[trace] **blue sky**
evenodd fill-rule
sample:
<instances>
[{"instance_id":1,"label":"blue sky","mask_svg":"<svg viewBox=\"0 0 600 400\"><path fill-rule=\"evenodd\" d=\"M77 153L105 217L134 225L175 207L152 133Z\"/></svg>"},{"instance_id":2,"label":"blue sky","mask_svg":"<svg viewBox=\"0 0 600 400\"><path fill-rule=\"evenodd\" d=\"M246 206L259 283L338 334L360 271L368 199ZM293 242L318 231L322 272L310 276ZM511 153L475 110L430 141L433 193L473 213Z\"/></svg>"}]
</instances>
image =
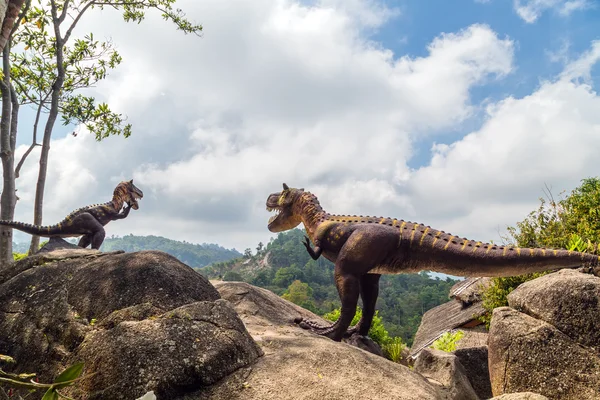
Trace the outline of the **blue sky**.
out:
<instances>
[{"instance_id":1,"label":"blue sky","mask_svg":"<svg viewBox=\"0 0 600 400\"><path fill-rule=\"evenodd\" d=\"M453 1L435 0L424 1L414 0L401 1L389 0L384 3L400 11L399 15L392 19L373 33L372 39L400 55L427 56L427 44L441 32L454 32L475 23L487 24L501 36L505 35L515 41L515 71L500 80L491 80L484 85L473 87L471 91L473 103L483 102L487 99L497 100L507 96L521 97L527 95L539 86L541 80L551 80L563 69L566 58L571 58L585 51L593 40L600 40L600 4L591 2L583 11L575 11L568 15L561 15L553 8L544 10L534 23L528 23L518 15L513 2L508 0L490 0L484 3L472 0L457 0ZM430 142L427 138L419 142L409 163L410 167L417 168L427 164L430 159ZM478 126L482 115L478 114L439 142L450 143ZM595 66L592 71L592 81L596 84L600 81L599 67ZM560 59L553 59L551 54L555 54Z\"/></svg>"},{"instance_id":2,"label":"blue sky","mask_svg":"<svg viewBox=\"0 0 600 400\"><path fill-rule=\"evenodd\" d=\"M137 212L106 227L108 234L153 234L196 243L209 242L243 250L273 236L265 227L269 216L264 204L267 194L280 190L282 182L312 191L330 213L388 216L416 221L471 239L500 241L499 235L536 208L545 184L558 191L574 189L586 176L596 176L600 170L600 99L598 95L600 48L600 5L586 0L395 1L357 0L202 0L179 0L176 4L204 26L203 37L184 36L152 12L141 25L126 25L115 11L90 14L75 34L111 38L125 61L90 93L128 117L134 132L128 140L116 136L98 143L80 127L57 128L52 145L43 222L50 224L82 205L108 200L118 181L132 178L146 194ZM18 181L19 197L16 219L31 222L37 163L34 151ZM21 119L18 153L24 152L30 140L28 117Z\"/></svg>"}]
</instances>

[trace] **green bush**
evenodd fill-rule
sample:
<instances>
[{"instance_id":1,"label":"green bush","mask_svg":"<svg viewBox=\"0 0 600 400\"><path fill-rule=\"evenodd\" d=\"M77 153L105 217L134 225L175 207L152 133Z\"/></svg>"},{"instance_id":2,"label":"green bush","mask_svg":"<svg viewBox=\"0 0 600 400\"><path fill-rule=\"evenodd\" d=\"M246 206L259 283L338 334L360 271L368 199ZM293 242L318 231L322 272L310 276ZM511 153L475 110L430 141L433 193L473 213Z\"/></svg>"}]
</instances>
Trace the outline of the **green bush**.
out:
<instances>
[{"instance_id":1,"label":"green bush","mask_svg":"<svg viewBox=\"0 0 600 400\"><path fill-rule=\"evenodd\" d=\"M27 257L29 255L26 253L17 253L13 252L13 257L14 261L18 261L22 259Z\"/></svg>"},{"instance_id":2,"label":"green bush","mask_svg":"<svg viewBox=\"0 0 600 400\"><path fill-rule=\"evenodd\" d=\"M464 336L464 332L459 330L454 332L446 332L435 341L433 343L431 347L437 350L440 350L446 352L451 352L456 350L456 346L458 341Z\"/></svg>"},{"instance_id":3,"label":"green bush","mask_svg":"<svg viewBox=\"0 0 600 400\"><path fill-rule=\"evenodd\" d=\"M402 352L407 346L403 342L400 337L394 337L389 340L389 342L383 345L382 348L385 356L392 361L398 363L402 358Z\"/></svg>"}]
</instances>

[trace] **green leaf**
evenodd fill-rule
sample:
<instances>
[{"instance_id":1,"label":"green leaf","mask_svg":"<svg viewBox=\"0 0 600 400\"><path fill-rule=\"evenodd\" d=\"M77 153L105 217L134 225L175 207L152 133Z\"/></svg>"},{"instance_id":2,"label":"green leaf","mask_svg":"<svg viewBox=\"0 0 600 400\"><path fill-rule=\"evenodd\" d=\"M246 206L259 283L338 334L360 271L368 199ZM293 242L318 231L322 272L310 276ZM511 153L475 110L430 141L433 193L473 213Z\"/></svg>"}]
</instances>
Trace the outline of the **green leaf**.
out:
<instances>
[{"instance_id":1,"label":"green leaf","mask_svg":"<svg viewBox=\"0 0 600 400\"><path fill-rule=\"evenodd\" d=\"M83 370L84 363L80 362L66 369L55 379L54 383L63 383L67 382L72 381L80 376Z\"/></svg>"},{"instance_id":2,"label":"green leaf","mask_svg":"<svg viewBox=\"0 0 600 400\"><path fill-rule=\"evenodd\" d=\"M15 361L12 357L0 354L0 361L8 363L15 363Z\"/></svg>"},{"instance_id":3,"label":"green leaf","mask_svg":"<svg viewBox=\"0 0 600 400\"><path fill-rule=\"evenodd\" d=\"M42 398L42 400L58 400L59 398L59 396L55 388L52 388L48 389Z\"/></svg>"}]
</instances>

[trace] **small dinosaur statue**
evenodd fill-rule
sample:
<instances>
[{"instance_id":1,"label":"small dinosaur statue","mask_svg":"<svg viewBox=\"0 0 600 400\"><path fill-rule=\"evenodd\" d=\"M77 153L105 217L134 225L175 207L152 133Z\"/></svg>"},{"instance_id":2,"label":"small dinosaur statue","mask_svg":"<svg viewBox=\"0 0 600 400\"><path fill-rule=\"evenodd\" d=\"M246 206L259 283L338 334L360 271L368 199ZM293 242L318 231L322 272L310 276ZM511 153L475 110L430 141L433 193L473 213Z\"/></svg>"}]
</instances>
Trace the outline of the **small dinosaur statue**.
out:
<instances>
[{"instance_id":1,"label":"small dinosaur statue","mask_svg":"<svg viewBox=\"0 0 600 400\"><path fill-rule=\"evenodd\" d=\"M139 208L137 200L143 198L143 192L133 184L133 180L120 182L115 188L112 200L105 203L91 205L77 209L66 216L64 220L52 226L40 226L14 221L0 220L0 225L11 227L30 234L46 237L73 237L82 236L77 246L85 248L91 244L91 249L99 249L105 237L104 226L111 221L127 218L131 208L135 210ZM123 208L126 202L127 206Z\"/></svg>"},{"instance_id":2,"label":"small dinosaur statue","mask_svg":"<svg viewBox=\"0 0 600 400\"><path fill-rule=\"evenodd\" d=\"M466 239L420 224L391 218L342 215L331 215L323 210L316 196L301 189L289 188L284 182L283 191L271 194L266 201L267 210L278 212L268 221L268 229L272 232L279 232L291 229L303 223L308 235L304 244L312 258L316 260L321 255L335 263L334 276L342 306L340 318L332 325L324 326L311 321L299 319L295 321L301 326L337 341L356 332L364 336L368 333L375 311L381 274L411 273L426 270L441 272L457 276L512 276L564 267L595 266L599 264L600 256L565 250L500 246ZM356 311L359 295L363 303L363 317L354 328L348 329ZM311 247L309 237L315 247Z\"/></svg>"}]
</instances>

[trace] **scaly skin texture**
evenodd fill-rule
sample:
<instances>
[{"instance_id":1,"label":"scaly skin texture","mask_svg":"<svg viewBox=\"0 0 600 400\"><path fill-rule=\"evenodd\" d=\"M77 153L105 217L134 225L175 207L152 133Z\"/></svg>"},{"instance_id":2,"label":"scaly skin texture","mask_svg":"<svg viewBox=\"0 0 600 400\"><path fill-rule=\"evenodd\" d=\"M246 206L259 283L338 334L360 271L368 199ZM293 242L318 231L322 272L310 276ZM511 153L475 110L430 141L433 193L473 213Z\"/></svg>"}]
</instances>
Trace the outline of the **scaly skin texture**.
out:
<instances>
[{"instance_id":1,"label":"scaly skin texture","mask_svg":"<svg viewBox=\"0 0 600 400\"><path fill-rule=\"evenodd\" d=\"M308 235L304 244L312 258L316 259L321 255L335 263L334 278L342 304L341 317L332 326L322 326L310 321L296 321L303 326L337 341L357 331L360 335L367 335L375 312L380 274L414 273L423 270L435 271L457 276L483 276L498 277L511 276L560 268L598 265L600 256L564 250L502 246L470 240L452 235L421 224L391 218L342 215L332 215L325 212L314 195L301 189L290 188L284 184L282 192L272 193L266 201L267 210L279 212L269 220L268 229L272 232L279 232L291 229L303 223ZM359 294L363 302L363 316L355 328L347 330L356 310ZM311 247L309 237L315 247Z\"/></svg>"},{"instance_id":2,"label":"scaly skin texture","mask_svg":"<svg viewBox=\"0 0 600 400\"><path fill-rule=\"evenodd\" d=\"M85 248L91 244L92 249L99 249L105 237L104 226L111 221L127 218L131 208L135 210L139 208L137 200L143 198L143 192L133 184L133 180L120 182L114 190L113 198L105 203L91 205L77 209L66 216L64 220L52 226L40 226L14 221L0 220L0 225L11 227L30 234L45 237L75 237L82 236L78 244L81 247Z\"/></svg>"}]
</instances>

